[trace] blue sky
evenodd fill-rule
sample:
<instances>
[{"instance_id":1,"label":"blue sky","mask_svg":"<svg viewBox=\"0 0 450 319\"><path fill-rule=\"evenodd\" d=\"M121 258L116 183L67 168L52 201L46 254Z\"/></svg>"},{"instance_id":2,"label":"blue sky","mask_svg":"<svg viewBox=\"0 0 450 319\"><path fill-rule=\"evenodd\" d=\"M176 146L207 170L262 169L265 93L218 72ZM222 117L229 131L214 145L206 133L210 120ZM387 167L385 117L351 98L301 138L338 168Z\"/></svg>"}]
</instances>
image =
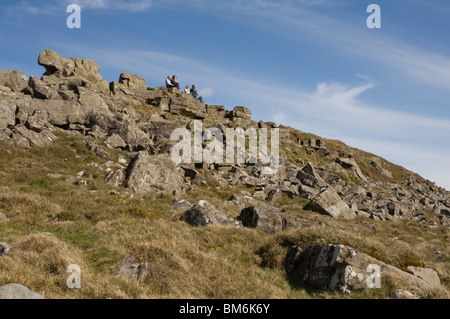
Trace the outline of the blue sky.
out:
<instances>
[{"instance_id":1,"label":"blue sky","mask_svg":"<svg viewBox=\"0 0 450 319\"><path fill-rule=\"evenodd\" d=\"M228 110L239 104L251 108L254 120L273 121L328 138L338 139L350 145L376 154L418 173L450 190L450 42L448 35L450 28L450 3L446 0L266 0L182 0L69 0L13 1L3 0L0 4L0 69L20 70L28 75L40 76L44 70L37 63L38 54L45 49L55 50L64 57L96 59L101 68L101 73L107 81L117 81L121 72L130 72L145 77L148 86L162 86L167 74L177 74L182 85L197 84L207 103L225 105ZM74 2L82 7L82 29L68 29L66 7ZM381 7L382 29L368 29L366 7L374 2Z\"/></svg>"}]
</instances>

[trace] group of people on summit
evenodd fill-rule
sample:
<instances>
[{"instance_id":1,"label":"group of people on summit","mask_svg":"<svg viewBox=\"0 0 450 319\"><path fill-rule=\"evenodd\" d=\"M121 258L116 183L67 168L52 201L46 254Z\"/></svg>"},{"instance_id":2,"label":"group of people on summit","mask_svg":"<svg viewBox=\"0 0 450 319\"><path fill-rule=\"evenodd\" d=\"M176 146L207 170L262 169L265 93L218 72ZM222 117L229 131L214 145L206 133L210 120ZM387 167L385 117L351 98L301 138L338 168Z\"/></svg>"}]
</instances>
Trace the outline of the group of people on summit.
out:
<instances>
[{"instance_id":1,"label":"group of people on summit","mask_svg":"<svg viewBox=\"0 0 450 319\"><path fill-rule=\"evenodd\" d=\"M187 84L183 92L185 93L192 96L194 99L204 103L203 97L199 95L196 89L197 87L196 85L192 85L191 89ZM171 76L169 75L166 80L166 87L169 88L176 88L181 91L178 79L176 75Z\"/></svg>"}]
</instances>

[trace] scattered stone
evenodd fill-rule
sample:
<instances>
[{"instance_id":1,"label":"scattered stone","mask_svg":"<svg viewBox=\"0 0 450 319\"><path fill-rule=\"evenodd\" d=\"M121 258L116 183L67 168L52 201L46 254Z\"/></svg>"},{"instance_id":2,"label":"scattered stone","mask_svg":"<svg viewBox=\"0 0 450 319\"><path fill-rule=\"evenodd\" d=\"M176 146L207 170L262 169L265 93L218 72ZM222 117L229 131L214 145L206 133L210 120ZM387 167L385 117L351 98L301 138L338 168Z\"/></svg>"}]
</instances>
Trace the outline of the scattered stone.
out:
<instances>
[{"instance_id":1,"label":"scattered stone","mask_svg":"<svg viewBox=\"0 0 450 319\"><path fill-rule=\"evenodd\" d=\"M21 300L28 299L43 299L45 298L41 295L33 292L26 287L20 284L14 283L3 286L0 286L0 299L23 299Z\"/></svg>"},{"instance_id":2,"label":"scattered stone","mask_svg":"<svg viewBox=\"0 0 450 319\"><path fill-rule=\"evenodd\" d=\"M111 186L115 188L118 188L123 186L125 181L125 171L122 169L118 169L114 170L111 170L107 175L105 178L105 181Z\"/></svg>"},{"instance_id":3,"label":"scattered stone","mask_svg":"<svg viewBox=\"0 0 450 319\"><path fill-rule=\"evenodd\" d=\"M389 294L389 297L393 299L422 299L416 294L414 294L409 291L403 289L399 289L399 290L394 291Z\"/></svg>"},{"instance_id":4,"label":"scattered stone","mask_svg":"<svg viewBox=\"0 0 450 319\"><path fill-rule=\"evenodd\" d=\"M150 272L152 267L151 263L145 262L140 264L134 256L130 256L123 259L120 270L119 269L118 275L129 279L134 279L139 281L144 280L148 276Z\"/></svg>"},{"instance_id":5,"label":"scattered stone","mask_svg":"<svg viewBox=\"0 0 450 319\"><path fill-rule=\"evenodd\" d=\"M261 206L257 207L248 207L243 210L237 220L241 221L244 227L261 229L261 230L270 234L274 234L282 231L294 229L301 227L307 227L312 225L312 222L283 213L270 206Z\"/></svg>"},{"instance_id":6,"label":"scattered stone","mask_svg":"<svg viewBox=\"0 0 450 319\"><path fill-rule=\"evenodd\" d=\"M107 144L114 148L126 148L127 144L124 141L120 136L116 134L112 134L106 141Z\"/></svg>"},{"instance_id":7,"label":"scattered stone","mask_svg":"<svg viewBox=\"0 0 450 319\"><path fill-rule=\"evenodd\" d=\"M0 256L8 254L10 250L10 248L7 244L3 243L0 243Z\"/></svg>"},{"instance_id":8,"label":"scattered stone","mask_svg":"<svg viewBox=\"0 0 450 319\"><path fill-rule=\"evenodd\" d=\"M180 198L176 198L169 204L176 210L181 210L185 211L190 209L194 206L188 201Z\"/></svg>"},{"instance_id":9,"label":"scattered stone","mask_svg":"<svg viewBox=\"0 0 450 319\"><path fill-rule=\"evenodd\" d=\"M239 226L239 223L234 220L218 210L210 203L207 201L204 200L200 201L191 208L179 219L188 223L193 226L205 226L209 224L221 225L232 226Z\"/></svg>"},{"instance_id":10,"label":"scattered stone","mask_svg":"<svg viewBox=\"0 0 450 319\"><path fill-rule=\"evenodd\" d=\"M350 170L358 177L365 182L367 182L367 178L364 176L356 162L353 158L338 158L337 157L336 162L344 168Z\"/></svg>"},{"instance_id":11,"label":"scattered stone","mask_svg":"<svg viewBox=\"0 0 450 319\"><path fill-rule=\"evenodd\" d=\"M1 212L0 213L0 220L6 220L7 219L7 215Z\"/></svg>"},{"instance_id":12,"label":"scattered stone","mask_svg":"<svg viewBox=\"0 0 450 319\"><path fill-rule=\"evenodd\" d=\"M356 217L355 213L339 196L333 189L327 188L312 199L308 205L304 209L318 212L322 214L328 215L336 219L341 218L348 219L352 219Z\"/></svg>"},{"instance_id":13,"label":"scattered stone","mask_svg":"<svg viewBox=\"0 0 450 319\"><path fill-rule=\"evenodd\" d=\"M128 174L126 182L126 186L130 188L134 192L141 195L159 195L162 191L179 192L183 184L183 170L174 164L168 155L162 155L150 156L144 152L140 152L135 157L130 164L127 170Z\"/></svg>"}]
</instances>

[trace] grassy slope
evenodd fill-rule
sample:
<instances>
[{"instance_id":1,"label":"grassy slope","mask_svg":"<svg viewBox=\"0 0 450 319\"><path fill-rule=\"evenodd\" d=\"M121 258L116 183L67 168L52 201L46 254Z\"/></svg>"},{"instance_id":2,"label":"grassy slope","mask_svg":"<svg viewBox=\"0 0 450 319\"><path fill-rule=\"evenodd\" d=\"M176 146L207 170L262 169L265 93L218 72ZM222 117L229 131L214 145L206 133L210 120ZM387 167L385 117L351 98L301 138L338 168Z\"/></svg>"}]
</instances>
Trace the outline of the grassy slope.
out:
<instances>
[{"instance_id":1,"label":"grassy slope","mask_svg":"<svg viewBox=\"0 0 450 319\"><path fill-rule=\"evenodd\" d=\"M0 258L0 285L16 281L49 298L135 298L144 291L150 298L350 298L348 295L336 294L300 287L286 279L282 263L288 245L322 243L347 244L404 269L408 265L429 267L438 271L445 289L433 292L430 297L449 297L450 273L449 230L443 228L431 229L412 222L382 222L363 220L377 227L377 232L355 221L334 221L323 216L291 206L303 207L304 201L284 197L276 203L282 210L284 205L291 205L285 211L317 222L317 226L270 236L256 230L215 227L194 228L178 220L182 213L172 211L170 206L171 196L165 195L155 199L138 196L131 197L127 189L114 190L103 181L106 172L89 165L94 162L104 164L95 154L86 150L80 138L61 136L55 146L47 149L22 149L3 145L0 154L0 210L8 215L9 219L0 223L0 242L7 242L13 249L9 254ZM200 199L207 199L234 218L240 212L221 202L237 191L232 188L216 188L213 180L206 179L211 185L182 196L193 202ZM152 263L151 275L143 282L130 281L117 276L122 259L132 254L140 260ZM78 264L82 270L82 290L69 290L66 286L66 269L69 264ZM358 298L382 298L395 287L397 281L384 279L382 289L365 291L351 296ZM48 173L72 176L82 170L86 172L88 184L84 186L75 186L63 179L49 178ZM443 253L438 255L432 251L438 247ZM303 158L309 154L298 154Z\"/></svg>"}]
</instances>

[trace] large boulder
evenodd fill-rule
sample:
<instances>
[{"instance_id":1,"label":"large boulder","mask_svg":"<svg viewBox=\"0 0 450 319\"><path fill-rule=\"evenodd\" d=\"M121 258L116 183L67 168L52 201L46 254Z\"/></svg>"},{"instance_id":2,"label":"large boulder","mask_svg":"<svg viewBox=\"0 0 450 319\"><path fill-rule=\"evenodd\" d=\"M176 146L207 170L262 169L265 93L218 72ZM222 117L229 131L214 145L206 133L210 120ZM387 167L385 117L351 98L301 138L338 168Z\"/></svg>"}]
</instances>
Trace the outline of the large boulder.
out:
<instances>
[{"instance_id":1,"label":"large boulder","mask_svg":"<svg viewBox=\"0 0 450 319\"><path fill-rule=\"evenodd\" d=\"M119 79L119 83L123 84L129 89L137 93L144 93L147 89L146 82L144 78L133 74L127 73L122 73Z\"/></svg>"},{"instance_id":2,"label":"large boulder","mask_svg":"<svg viewBox=\"0 0 450 319\"><path fill-rule=\"evenodd\" d=\"M325 290L348 292L348 293L369 288L381 288L383 278L388 275L398 278L410 287L424 290L428 290L433 288L429 283L418 277L387 264L351 247L342 245L328 245L314 245L310 246L303 251L299 246L292 246L289 250L285 262L286 272L290 278L305 284Z\"/></svg>"},{"instance_id":3,"label":"large boulder","mask_svg":"<svg viewBox=\"0 0 450 319\"><path fill-rule=\"evenodd\" d=\"M294 229L304 226L311 226L312 223L303 219L289 215L285 213L282 213L275 208L268 205L260 205L257 207L248 207L242 210L238 220L241 221L244 227L261 229L263 231L270 234L274 234L282 231Z\"/></svg>"},{"instance_id":4,"label":"large boulder","mask_svg":"<svg viewBox=\"0 0 450 319\"><path fill-rule=\"evenodd\" d=\"M64 68L63 67L62 59L60 55L56 52L51 50L44 50L44 51L40 53L38 60L38 64L45 67L46 71L45 75L51 75L57 73L62 73Z\"/></svg>"},{"instance_id":5,"label":"large boulder","mask_svg":"<svg viewBox=\"0 0 450 319\"><path fill-rule=\"evenodd\" d=\"M159 195L162 191L175 192L179 192L182 188L184 179L183 176L184 173L182 169L176 166L167 155L161 155L151 156L145 152L139 152L132 161L128 169L126 184L133 192L143 195Z\"/></svg>"},{"instance_id":6,"label":"large boulder","mask_svg":"<svg viewBox=\"0 0 450 319\"><path fill-rule=\"evenodd\" d=\"M209 224L222 225L237 226L240 224L234 220L218 210L210 203L204 200L200 201L192 207L179 219L188 223L193 226L205 226Z\"/></svg>"},{"instance_id":7,"label":"large boulder","mask_svg":"<svg viewBox=\"0 0 450 319\"><path fill-rule=\"evenodd\" d=\"M341 218L348 219L352 219L356 217L355 213L339 196L335 191L330 188L327 188L321 192L311 200L308 204L304 209L306 210L310 210L326 215L328 215L336 219Z\"/></svg>"},{"instance_id":8,"label":"large boulder","mask_svg":"<svg viewBox=\"0 0 450 319\"><path fill-rule=\"evenodd\" d=\"M29 299L43 299L45 298L41 295L33 292L26 287L20 284L14 283L6 285L0 287L0 299L22 299L20 300Z\"/></svg>"},{"instance_id":9,"label":"large boulder","mask_svg":"<svg viewBox=\"0 0 450 319\"><path fill-rule=\"evenodd\" d=\"M0 71L0 86L5 86L9 88L13 91L16 92L20 92L27 87L28 87L28 79L26 75L24 73L17 71L5 70L7 71Z\"/></svg>"}]
</instances>

